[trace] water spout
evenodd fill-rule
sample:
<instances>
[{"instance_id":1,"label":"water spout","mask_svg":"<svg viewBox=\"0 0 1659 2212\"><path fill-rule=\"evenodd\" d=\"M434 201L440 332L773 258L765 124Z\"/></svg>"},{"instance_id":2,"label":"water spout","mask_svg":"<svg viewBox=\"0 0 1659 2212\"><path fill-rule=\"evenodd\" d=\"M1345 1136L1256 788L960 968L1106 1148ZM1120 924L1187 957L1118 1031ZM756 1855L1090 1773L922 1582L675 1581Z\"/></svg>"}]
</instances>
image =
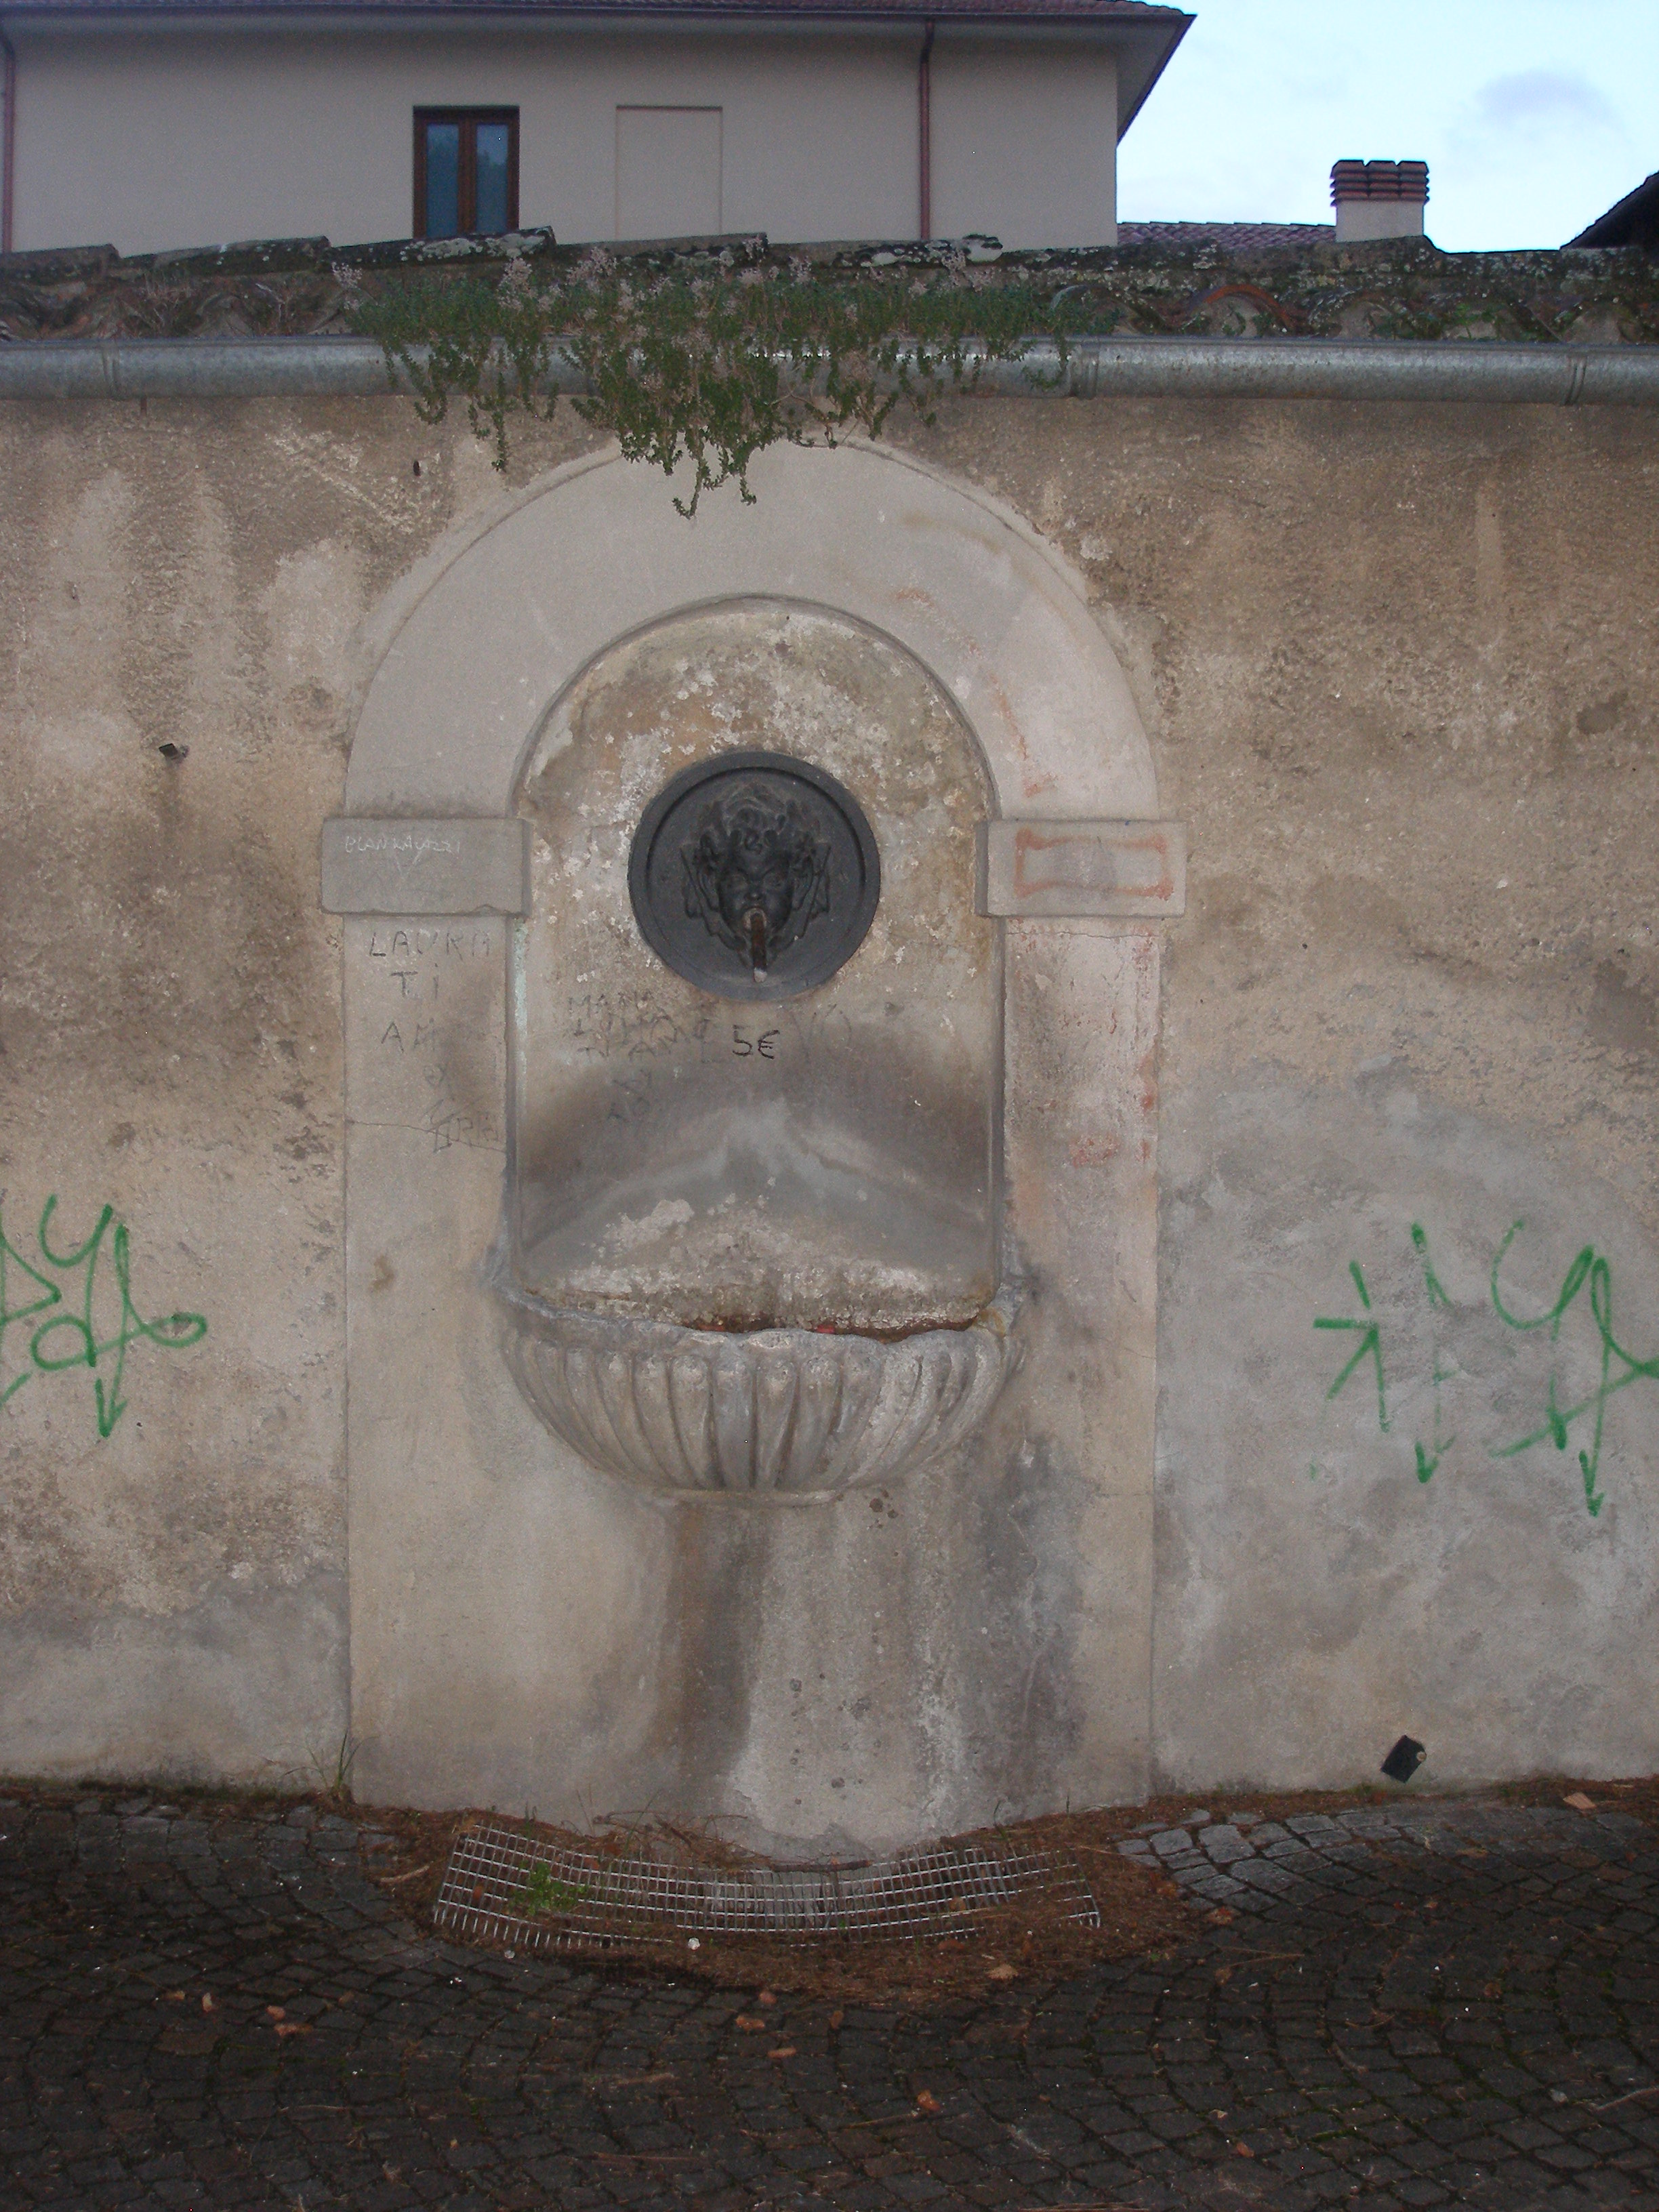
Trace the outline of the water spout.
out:
<instances>
[{"instance_id":1,"label":"water spout","mask_svg":"<svg viewBox=\"0 0 1659 2212\"><path fill-rule=\"evenodd\" d=\"M765 979L768 965L767 923L763 910L755 906L745 914L744 921L754 979L758 983Z\"/></svg>"}]
</instances>

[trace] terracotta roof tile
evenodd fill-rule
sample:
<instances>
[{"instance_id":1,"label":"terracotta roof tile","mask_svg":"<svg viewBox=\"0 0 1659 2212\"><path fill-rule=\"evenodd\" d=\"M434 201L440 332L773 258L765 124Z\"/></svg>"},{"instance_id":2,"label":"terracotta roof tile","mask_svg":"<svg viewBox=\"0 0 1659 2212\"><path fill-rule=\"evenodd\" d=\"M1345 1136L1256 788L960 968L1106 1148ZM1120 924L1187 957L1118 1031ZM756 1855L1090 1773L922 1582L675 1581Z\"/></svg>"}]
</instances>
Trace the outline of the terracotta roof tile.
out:
<instances>
[{"instance_id":1,"label":"terracotta roof tile","mask_svg":"<svg viewBox=\"0 0 1659 2212\"><path fill-rule=\"evenodd\" d=\"M1164 222L1121 222L1118 226L1119 246L1146 246L1178 249L1212 244L1231 252L1243 252L1275 248L1304 248L1335 241L1334 225L1313 223Z\"/></svg>"}]
</instances>

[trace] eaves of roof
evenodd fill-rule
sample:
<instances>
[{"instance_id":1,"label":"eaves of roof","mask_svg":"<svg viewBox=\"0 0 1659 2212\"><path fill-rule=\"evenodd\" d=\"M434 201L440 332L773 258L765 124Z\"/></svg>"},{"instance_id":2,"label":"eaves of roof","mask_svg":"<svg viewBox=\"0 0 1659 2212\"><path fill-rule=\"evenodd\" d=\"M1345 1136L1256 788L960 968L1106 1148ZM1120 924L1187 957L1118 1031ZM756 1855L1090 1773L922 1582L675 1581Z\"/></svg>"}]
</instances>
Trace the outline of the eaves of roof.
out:
<instances>
[{"instance_id":1,"label":"eaves of roof","mask_svg":"<svg viewBox=\"0 0 1659 2212\"><path fill-rule=\"evenodd\" d=\"M1659 248L1659 172L1656 172L1567 244L1573 248L1597 248L1642 244L1651 251Z\"/></svg>"},{"instance_id":2,"label":"eaves of roof","mask_svg":"<svg viewBox=\"0 0 1659 2212\"><path fill-rule=\"evenodd\" d=\"M166 21L328 17L332 27L390 17L602 24L607 21L693 26L798 24L830 30L945 23L1006 29L1092 31L1109 33L1119 61L1119 137L1128 129L1194 17L1182 8L1145 0L0 0L0 22Z\"/></svg>"},{"instance_id":3,"label":"eaves of roof","mask_svg":"<svg viewBox=\"0 0 1659 2212\"><path fill-rule=\"evenodd\" d=\"M415 14L591 17L896 21L955 20L1073 22L1158 27L1177 33L1194 19L1180 8L1142 0L9 0L0 14L14 19L106 15L137 17L326 14L340 16Z\"/></svg>"}]
</instances>

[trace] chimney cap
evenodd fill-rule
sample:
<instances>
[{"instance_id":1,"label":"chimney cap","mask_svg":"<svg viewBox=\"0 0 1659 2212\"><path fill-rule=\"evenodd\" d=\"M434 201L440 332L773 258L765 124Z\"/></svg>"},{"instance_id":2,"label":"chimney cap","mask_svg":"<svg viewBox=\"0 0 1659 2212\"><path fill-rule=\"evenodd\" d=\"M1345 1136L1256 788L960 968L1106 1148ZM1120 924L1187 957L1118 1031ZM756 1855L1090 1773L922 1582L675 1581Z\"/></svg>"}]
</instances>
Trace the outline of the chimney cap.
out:
<instances>
[{"instance_id":1,"label":"chimney cap","mask_svg":"<svg viewBox=\"0 0 1659 2212\"><path fill-rule=\"evenodd\" d=\"M1336 205L1352 201L1401 202L1424 205L1429 198L1429 170L1426 162L1417 161L1389 161L1343 159L1333 164L1330 183L1332 202Z\"/></svg>"}]
</instances>

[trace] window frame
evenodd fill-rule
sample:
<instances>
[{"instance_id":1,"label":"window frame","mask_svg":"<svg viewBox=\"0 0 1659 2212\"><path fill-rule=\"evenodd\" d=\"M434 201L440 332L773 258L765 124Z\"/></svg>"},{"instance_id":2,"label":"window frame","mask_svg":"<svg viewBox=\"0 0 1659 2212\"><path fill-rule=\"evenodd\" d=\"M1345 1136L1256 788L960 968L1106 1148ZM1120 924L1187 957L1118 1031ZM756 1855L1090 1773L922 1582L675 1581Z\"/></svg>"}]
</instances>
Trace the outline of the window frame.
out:
<instances>
[{"instance_id":1,"label":"window frame","mask_svg":"<svg viewBox=\"0 0 1659 2212\"><path fill-rule=\"evenodd\" d=\"M414 171L412 240L427 239L427 129L432 124L456 124L459 127L458 198L459 237L481 236L477 228L477 133L479 125L506 125L507 131L507 234L519 229L520 140L520 109L516 106L466 106L445 105L417 106L413 111Z\"/></svg>"}]
</instances>

